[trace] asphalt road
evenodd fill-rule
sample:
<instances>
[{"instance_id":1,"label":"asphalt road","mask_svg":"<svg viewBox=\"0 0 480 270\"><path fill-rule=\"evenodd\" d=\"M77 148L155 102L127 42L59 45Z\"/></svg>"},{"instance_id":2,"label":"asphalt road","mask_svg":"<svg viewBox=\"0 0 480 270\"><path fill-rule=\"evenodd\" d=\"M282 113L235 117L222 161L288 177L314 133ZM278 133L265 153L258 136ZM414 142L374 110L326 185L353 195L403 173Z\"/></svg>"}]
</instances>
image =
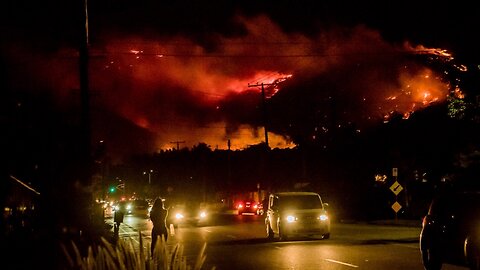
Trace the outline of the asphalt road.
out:
<instances>
[{"instance_id":1,"label":"asphalt road","mask_svg":"<svg viewBox=\"0 0 480 270\"><path fill-rule=\"evenodd\" d=\"M275 240L270 242L266 240L262 216L242 215L220 215L204 226L182 225L172 231L167 242L168 248L173 249L178 245L183 247L183 253L187 260L188 264L193 266L203 245L206 244L206 259L203 269L226 269L230 270L267 269L324 269L329 270L352 269L385 269L390 270L423 269L418 246L419 226L398 226L349 222L333 222L331 238L326 240L314 239L297 239L286 241ZM138 238L141 233L145 247L150 245L151 222L147 219L141 217L127 216L120 228L119 237L139 244ZM467 268L445 265L442 270L458 270Z\"/></svg>"}]
</instances>

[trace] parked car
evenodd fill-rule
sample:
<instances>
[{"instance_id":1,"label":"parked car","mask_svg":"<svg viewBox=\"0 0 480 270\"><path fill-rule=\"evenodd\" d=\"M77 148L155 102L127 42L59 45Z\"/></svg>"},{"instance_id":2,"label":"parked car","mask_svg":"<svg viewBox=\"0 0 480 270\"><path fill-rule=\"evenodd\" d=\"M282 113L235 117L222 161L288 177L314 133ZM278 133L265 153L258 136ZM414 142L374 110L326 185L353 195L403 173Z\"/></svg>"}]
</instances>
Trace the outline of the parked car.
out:
<instances>
[{"instance_id":1,"label":"parked car","mask_svg":"<svg viewBox=\"0 0 480 270\"><path fill-rule=\"evenodd\" d=\"M238 212L238 215L241 215L247 213L251 214L255 214L255 215L259 214L259 205L257 202L249 200L245 200L237 203L236 207Z\"/></svg>"},{"instance_id":2,"label":"parked car","mask_svg":"<svg viewBox=\"0 0 480 270\"><path fill-rule=\"evenodd\" d=\"M323 203L320 194L313 192L281 192L269 195L268 206L266 212L265 224L266 228L267 238L272 240L277 234L281 240L285 240L289 237L294 236L302 236L311 237L318 236L323 239L329 239L331 223L326 208L326 204Z\"/></svg>"},{"instance_id":3,"label":"parked car","mask_svg":"<svg viewBox=\"0 0 480 270\"><path fill-rule=\"evenodd\" d=\"M450 190L450 191L441 193L432 200L427 215L423 218L422 229L420 236L420 249L425 270L439 270L444 263L468 267L476 270L480 269L480 192L470 191L461 191Z\"/></svg>"}]
</instances>

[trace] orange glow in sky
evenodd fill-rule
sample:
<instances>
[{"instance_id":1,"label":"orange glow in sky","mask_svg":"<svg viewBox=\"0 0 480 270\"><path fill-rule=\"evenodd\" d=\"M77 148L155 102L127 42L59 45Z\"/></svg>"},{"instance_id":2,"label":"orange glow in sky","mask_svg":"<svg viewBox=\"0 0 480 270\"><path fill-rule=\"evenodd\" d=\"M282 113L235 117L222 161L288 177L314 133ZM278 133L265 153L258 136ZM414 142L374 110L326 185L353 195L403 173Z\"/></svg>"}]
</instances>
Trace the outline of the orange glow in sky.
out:
<instances>
[{"instance_id":1,"label":"orange glow in sky","mask_svg":"<svg viewBox=\"0 0 480 270\"><path fill-rule=\"evenodd\" d=\"M321 109L332 107L321 105L332 96L349 96L352 107L341 107L342 115L352 115L346 122L365 121L382 121L384 116L393 111L401 113L407 118L414 112L436 102L444 101L449 93L450 84L442 80L441 74L428 67L426 63L417 62L404 56L410 54L432 55L447 64L453 59L453 55L444 50L427 48L421 45L414 47L407 43L402 46L391 44L383 39L378 31L361 26L341 30L341 36L337 28L327 29L317 36L308 36L297 33L286 33L265 15L252 18L238 17L237 21L245 27L245 35L217 37L215 47L207 49L187 37L173 36L155 40L143 38L140 32L137 36L106 37L97 44L92 44L91 52L97 56L90 59L90 84L93 105L118 116L128 123L147 132L153 137L152 141L136 141L131 138L125 138L126 144L156 150L173 148L172 141L185 141L184 147L191 147L201 142L209 145L213 148L226 149L228 139L234 149L241 149L264 141L261 84L265 85L265 92L269 107L268 115L283 127L269 128L269 147L287 148L295 146L288 134L280 134L279 130L287 130L293 120L302 121L306 118L284 119L305 109L306 104L298 103L305 100ZM68 61L64 60L66 52L62 50L57 57L38 57L37 61L23 61L32 70L37 70L32 81L39 85L47 85L59 93L59 104L74 96L70 92L78 87L76 55ZM100 134L99 136L123 136L122 131L112 135ZM114 123L97 123L105 128ZM325 126L321 123L310 126ZM342 112L350 110L350 114Z\"/></svg>"}]
</instances>

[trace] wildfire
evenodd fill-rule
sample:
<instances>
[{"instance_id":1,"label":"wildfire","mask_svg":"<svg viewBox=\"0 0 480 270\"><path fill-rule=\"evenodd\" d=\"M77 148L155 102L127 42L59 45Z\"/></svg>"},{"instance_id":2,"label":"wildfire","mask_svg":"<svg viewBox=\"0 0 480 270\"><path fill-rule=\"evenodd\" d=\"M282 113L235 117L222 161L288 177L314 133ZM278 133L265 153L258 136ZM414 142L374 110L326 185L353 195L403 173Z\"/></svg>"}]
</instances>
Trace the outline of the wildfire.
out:
<instances>
[{"instance_id":1,"label":"wildfire","mask_svg":"<svg viewBox=\"0 0 480 270\"><path fill-rule=\"evenodd\" d=\"M252 145L256 145L265 141L264 133L264 129L262 128L255 129L248 125L241 125L235 128L235 130L228 134L225 134L228 124L224 122L220 122L192 130L192 129L186 126L177 128L174 130L165 130L165 131L162 137L158 137L157 145L159 149L171 149L173 146L164 138L183 138L186 142L186 146L190 146L200 138L201 138L203 142L212 147L212 149L228 149L229 145L226 141L230 140L230 150L242 150ZM269 146L273 148L291 148L296 147L294 143L286 137L271 132L268 134Z\"/></svg>"},{"instance_id":2,"label":"wildfire","mask_svg":"<svg viewBox=\"0 0 480 270\"><path fill-rule=\"evenodd\" d=\"M452 60L454 59L451 53L444 49L434 48L426 48L421 45L419 45L416 49L416 53L419 54L423 54L433 56L437 56L448 60Z\"/></svg>"},{"instance_id":3,"label":"wildfire","mask_svg":"<svg viewBox=\"0 0 480 270\"><path fill-rule=\"evenodd\" d=\"M264 77L260 76L262 79L258 80L257 79L255 84L249 83L249 87L256 86L260 86L264 87L265 94L265 98L269 98L273 97L276 93L278 93L280 89L279 85L283 82L291 78L292 78L292 74L273 73L273 74L269 73L271 74Z\"/></svg>"},{"instance_id":4,"label":"wildfire","mask_svg":"<svg viewBox=\"0 0 480 270\"><path fill-rule=\"evenodd\" d=\"M426 65L421 69L413 73L407 65L399 77L400 89L396 94L387 96L386 100L392 104L396 111L402 113L404 119L408 119L415 111L426 107L434 103L445 101L449 95L451 95L461 99L464 98L464 94L458 85L453 87L451 86L452 80L447 77L452 75L451 71L462 72L467 72L466 66L457 64L453 62L454 58L452 54L446 50L437 48L428 48L420 45L415 48L405 46L416 55L427 56L428 63L437 67L436 71ZM390 109L388 113L384 116L386 123L393 111Z\"/></svg>"}]
</instances>

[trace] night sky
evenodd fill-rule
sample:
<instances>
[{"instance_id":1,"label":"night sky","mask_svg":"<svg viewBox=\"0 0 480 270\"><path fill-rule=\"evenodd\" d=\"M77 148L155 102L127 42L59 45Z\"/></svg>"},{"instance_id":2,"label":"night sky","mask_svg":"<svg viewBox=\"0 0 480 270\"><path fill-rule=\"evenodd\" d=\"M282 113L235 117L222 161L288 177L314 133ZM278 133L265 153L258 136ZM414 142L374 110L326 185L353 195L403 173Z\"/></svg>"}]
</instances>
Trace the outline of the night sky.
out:
<instances>
[{"instance_id":1,"label":"night sky","mask_svg":"<svg viewBox=\"0 0 480 270\"><path fill-rule=\"evenodd\" d=\"M109 142L111 154L118 157L134 152L149 152L177 147L173 142L182 141L181 147L190 147L204 141L213 148L225 149L230 138L233 150L264 141L261 84L265 87L270 147L294 147L300 140L315 139L339 126L349 126L360 132L383 121L395 110L406 117L434 103L444 101L452 89L452 78L468 70L477 69L480 62L478 31L480 11L472 1L456 1L449 4L438 2L398 1L380 3L365 1L216 1L90 0L88 5L89 53L89 84L94 139ZM4 72L1 78L6 95L28 97L29 93L52 96L52 107L65 112L78 101L78 48L82 41L83 1L52 1L8 0L3 3L1 51Z\"/></svg>"}]
</instances>

